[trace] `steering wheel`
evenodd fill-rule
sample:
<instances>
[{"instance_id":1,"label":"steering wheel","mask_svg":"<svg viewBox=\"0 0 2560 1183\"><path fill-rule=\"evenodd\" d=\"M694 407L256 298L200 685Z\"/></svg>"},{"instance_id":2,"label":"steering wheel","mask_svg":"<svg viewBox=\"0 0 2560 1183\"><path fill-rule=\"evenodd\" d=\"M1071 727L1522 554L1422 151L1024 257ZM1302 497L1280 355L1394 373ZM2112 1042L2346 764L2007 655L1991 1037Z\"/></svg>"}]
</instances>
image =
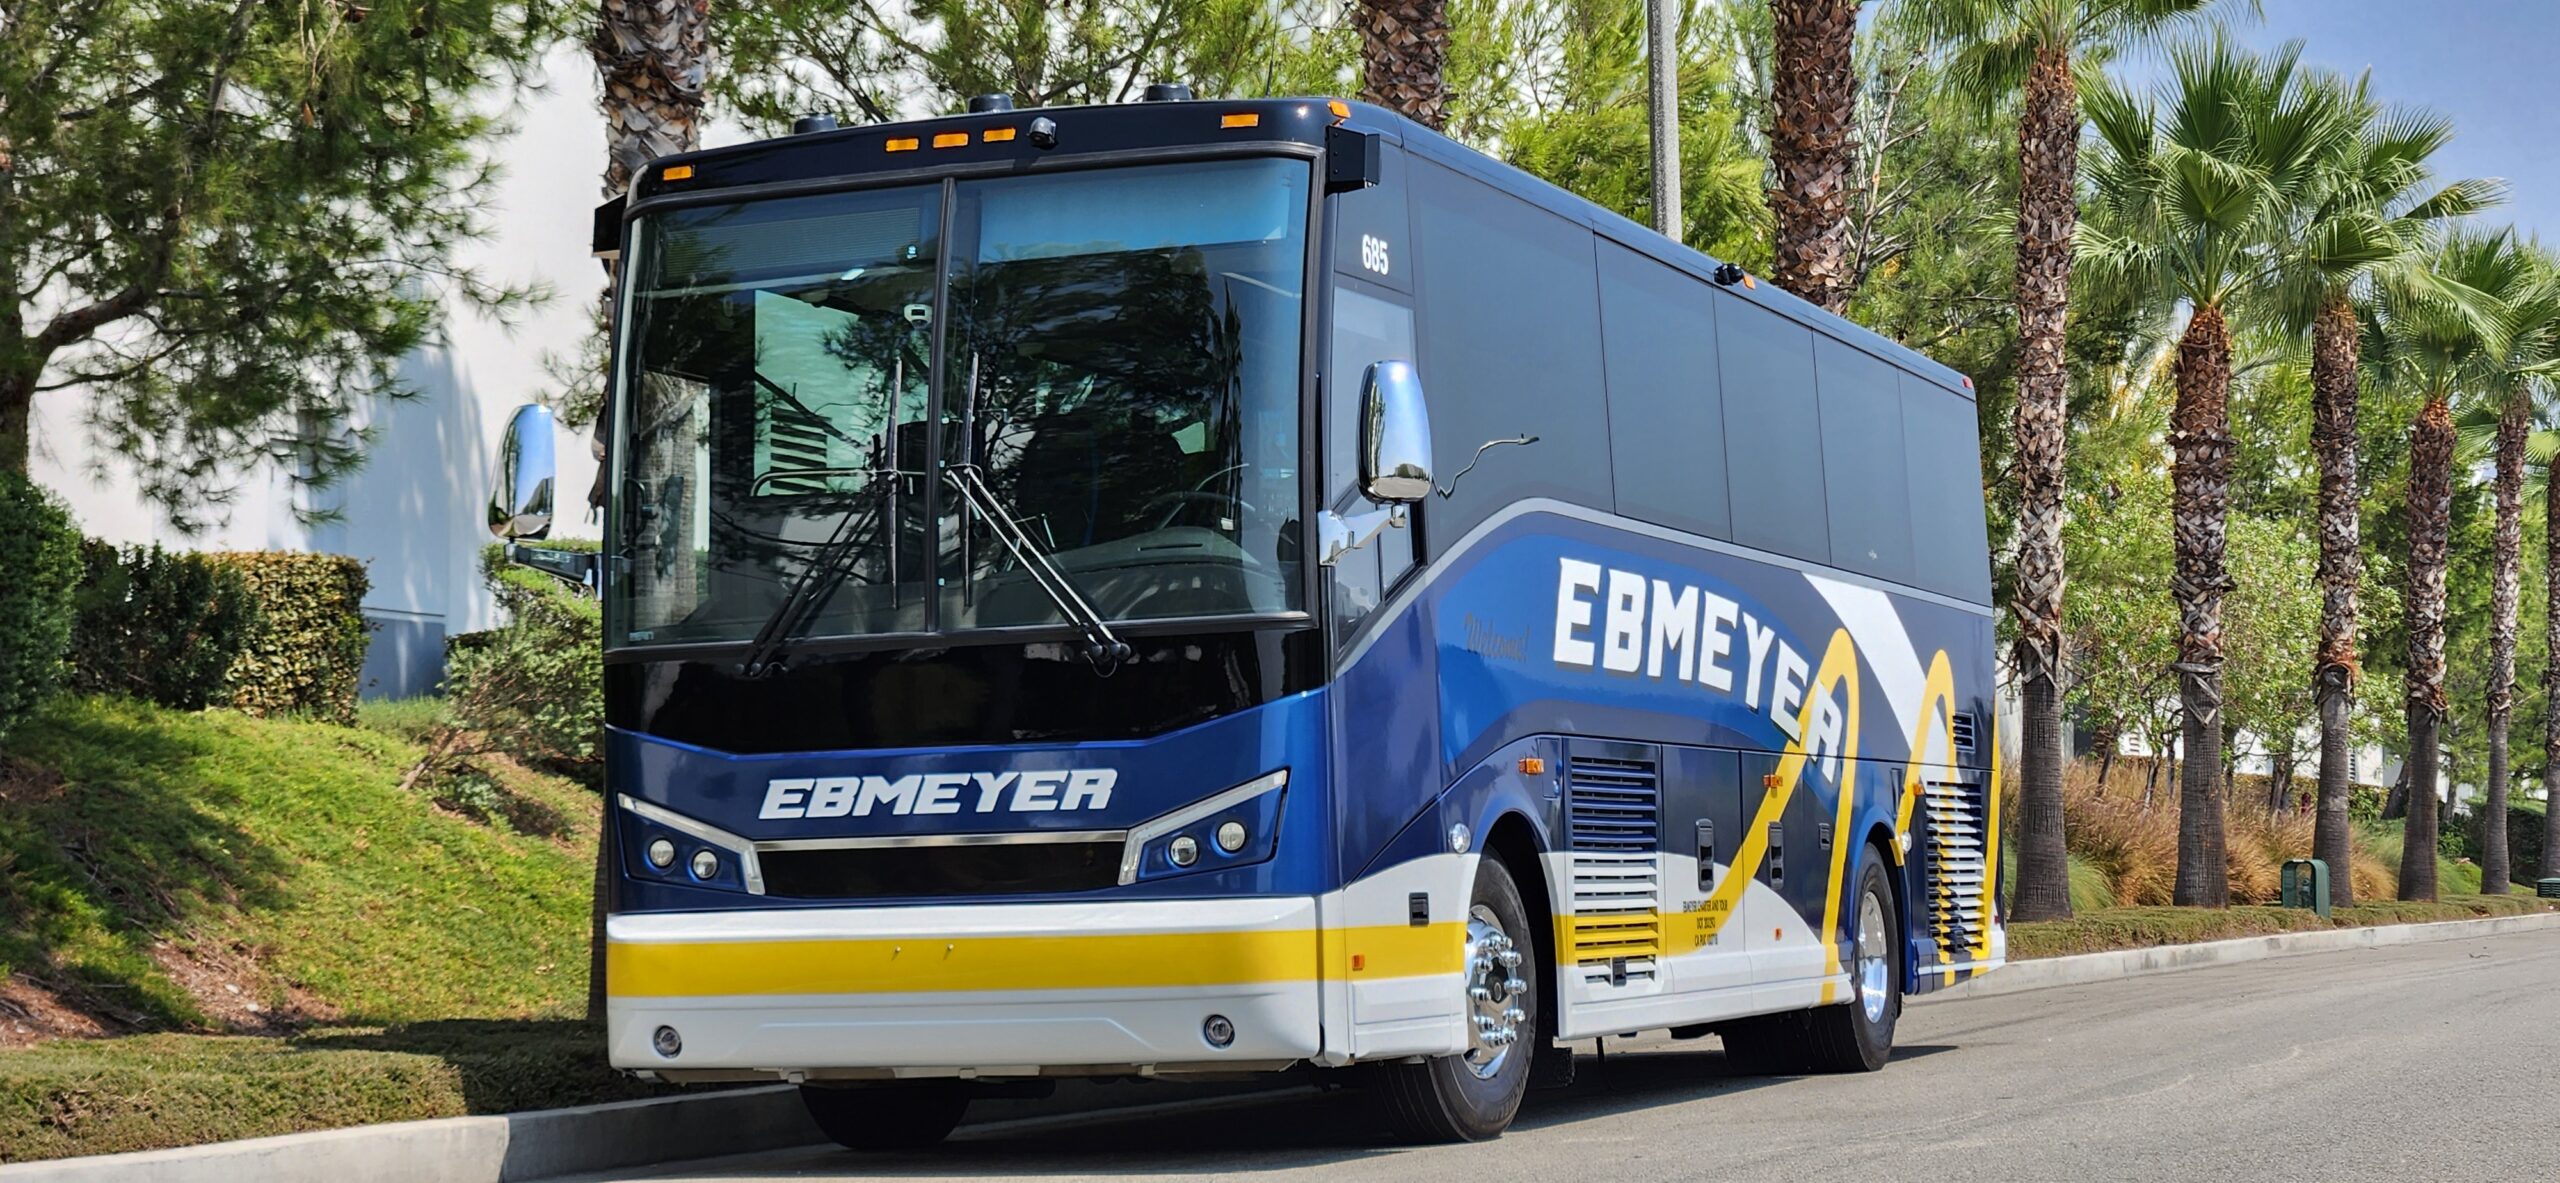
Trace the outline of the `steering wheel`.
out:
<instances>
[{"instance_id":1,"label":"steering wheel","mask_svg":"<svg viewBox=\"0 0 2560 1183\"><path fill-rule=\"evenodd\" d=\"M1240 521L1256 512L1254 507L1237 495L1198 489L1169 491L1155 495L1142 505L1135 516L1142 519L1159 506L1165 507L1162 517L1156 521L1153 529L1161 530L1169 527L1189 509L1205 507L1218 511L1217 516Z\"/></svg>"}]
</instances>

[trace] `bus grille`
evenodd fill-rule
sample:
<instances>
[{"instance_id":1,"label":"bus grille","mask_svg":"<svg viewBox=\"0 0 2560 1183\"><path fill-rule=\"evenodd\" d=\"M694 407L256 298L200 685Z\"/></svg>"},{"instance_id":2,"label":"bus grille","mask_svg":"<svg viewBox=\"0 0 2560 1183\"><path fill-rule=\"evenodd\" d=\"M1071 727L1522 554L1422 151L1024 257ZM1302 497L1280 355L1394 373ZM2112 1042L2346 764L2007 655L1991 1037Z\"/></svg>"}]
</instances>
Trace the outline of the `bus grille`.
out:
<instances>
[{"instance_id":1,"label":"bus grille","mask_svg":"<svg viewBox=\"0 0 2560 1183\"><path fill-rule=\"evenodd\" d=\"M1932 935L1944 958L1956 962L1971 961L1988 932L1987 896L1983 889L1988 835L1985 831L1980 788L1972 785L1927 780L1923 785L1929 843L1927 904Z\"/></svg>"},{"instance_id":2,"label":"bus grille","mask_svg":"<svg viewBox=\"0 0 2560 1183\"><path fill-rule=\"evenodd\" d=\"M762 850L758 857L769 897L816 899L918 898L1075 892L1108 888L1117 884L1123 843L1113 842L1049 842L996 845L794 849Z\"/></svg>"}]
</instances>

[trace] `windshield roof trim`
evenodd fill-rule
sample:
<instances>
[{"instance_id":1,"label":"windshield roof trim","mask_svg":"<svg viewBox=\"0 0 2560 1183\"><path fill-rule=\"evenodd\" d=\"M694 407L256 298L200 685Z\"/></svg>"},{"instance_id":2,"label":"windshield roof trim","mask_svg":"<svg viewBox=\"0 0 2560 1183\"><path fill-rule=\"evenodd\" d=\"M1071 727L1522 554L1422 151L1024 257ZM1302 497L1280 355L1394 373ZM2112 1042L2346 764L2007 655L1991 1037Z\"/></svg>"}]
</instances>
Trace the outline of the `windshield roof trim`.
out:
<instances>
[{"instance_id":1,"label":"windshield roof trim","mask_svg":"<svg viewBox=\"0 0 2560 1183\"><path fill-rule=\"evenodd\" d=\"M1011 161L964 162L889 171L850 173L826 177L705 189L653 196L625 204L623 219L626 226L647 214L673 208L744 203L773 198L795 197L1001 177L1032 176L1132 166L1225 159L1271 157L1316 161L1322 154L1317 146L1295 141L1260 140L1119 150L1056 158L1054 164Z\"/></svg>"}]
</instances>

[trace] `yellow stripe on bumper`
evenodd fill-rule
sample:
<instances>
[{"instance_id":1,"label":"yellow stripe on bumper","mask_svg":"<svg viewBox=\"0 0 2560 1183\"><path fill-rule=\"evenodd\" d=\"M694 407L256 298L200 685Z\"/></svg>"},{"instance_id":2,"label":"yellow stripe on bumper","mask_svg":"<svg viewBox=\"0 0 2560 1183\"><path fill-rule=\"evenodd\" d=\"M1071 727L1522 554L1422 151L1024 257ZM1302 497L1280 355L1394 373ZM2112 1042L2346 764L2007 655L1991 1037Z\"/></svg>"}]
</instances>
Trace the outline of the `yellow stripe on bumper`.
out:
<instances>
[{"instance_id":1,"label":"yellow stripe on bumper","mask_svg":"<svg viewBox=\"0 0 2560 1183\"><path fill-rule=\"evenodd\" d=\"M615 941L606 951L609 995L625 998L1196 987L1318 979L1320 935L1313 930L1138 934L927 937L754 941ZM1340 930L1338 949L1359 956L1363 966L1350 977L1379 978L1459 972L1465 935L1462 923L1440 923L1427 926L1379 926Z\"/></svg>"}]
</instances>

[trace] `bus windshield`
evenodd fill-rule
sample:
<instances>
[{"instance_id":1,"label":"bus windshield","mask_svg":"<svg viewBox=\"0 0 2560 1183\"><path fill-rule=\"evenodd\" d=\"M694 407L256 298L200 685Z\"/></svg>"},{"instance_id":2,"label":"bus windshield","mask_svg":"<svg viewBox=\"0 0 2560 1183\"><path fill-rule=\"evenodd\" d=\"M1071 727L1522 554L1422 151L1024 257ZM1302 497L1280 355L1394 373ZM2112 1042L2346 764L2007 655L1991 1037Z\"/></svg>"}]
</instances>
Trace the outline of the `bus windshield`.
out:
<instances>
[{"instance_id":1,"label":"bus windshield","mask_svg":"<svg viewBox=\"0 0 2560 1183\"><path fill-rule=\"evenodd\" d=\"M620 546L607 632L616 644L729 643L753 638L797 585L829 589L791 630L802 638L1068 624L1026 564L950 479L961 466L1109 621L1299 612L1299 390L1310 166L1296 159L1250 159L1095 170L692 206L644 216L633 237L623 309L612 531Z\"/></svg>"}]
</instances>

